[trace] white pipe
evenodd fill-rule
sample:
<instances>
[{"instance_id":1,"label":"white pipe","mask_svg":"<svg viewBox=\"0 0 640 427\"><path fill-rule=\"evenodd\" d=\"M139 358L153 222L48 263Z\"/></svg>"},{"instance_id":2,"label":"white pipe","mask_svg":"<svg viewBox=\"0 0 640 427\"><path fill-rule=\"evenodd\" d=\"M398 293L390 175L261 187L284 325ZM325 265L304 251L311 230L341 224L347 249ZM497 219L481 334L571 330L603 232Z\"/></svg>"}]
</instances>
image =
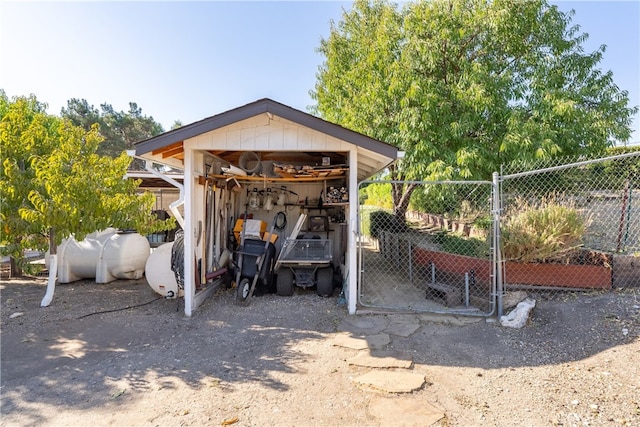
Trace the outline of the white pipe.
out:
<instances>
[{"instance_id":1,"label":"white pipe","mask_svg":"<svg viewBox=\"0 0 640 427\"><path fill-rule=\"evenodd\" d=\"M184 229L185 224L184 219L179 212L178 207L184 203L184 186L172 178L162 174L156 170L152 167L153 163L151 160L145 160L145 169L149 172L179 189L179 198L173 202L169 205L169 209L173 214L180 226Z\"/></svg>"},{"instance_id":2,"label":"white pipe","mask_svg":"<svg viewBox=\"0 0 640 427\"><path fill-rule=\"evenodd\" d=\"M223 172L228 173L235 175L242 176L247 176L247 172L242 169L239 168L232 165L228 165L230 166L224 166L221 168Z\"/></svg>"},{"instance_id":3,"label":"white pipe","mask_svg":"<svg viewBox=\"0 0 640 427\"><path fill-rule=\"evenodd\" d=\"M45 307L49 306L52 301L54 294L55 287L57 275L57 254L51 254L49 261L49 274L47 287L45 295L41 302L41 307Z\"/></svg>"},{"instance_id":4,"label":"white pipe","mask_svg":"<svg viewBox=\"0 0 640 427\"><path fill-rule=\"evenodd\" d=\"M169 177L152 168L153 161L136 156L134 150L126 150L127 154L131 157L146 161L145 162L145 170L151 173L157 177L174 186L179 189L179 198L175 201L170 204L169 209L173 214L179 224L184 231L185 222L184 224L184 219L178 210L178 206L184 204L184 185Z\"/></svg>"}]
</instances>

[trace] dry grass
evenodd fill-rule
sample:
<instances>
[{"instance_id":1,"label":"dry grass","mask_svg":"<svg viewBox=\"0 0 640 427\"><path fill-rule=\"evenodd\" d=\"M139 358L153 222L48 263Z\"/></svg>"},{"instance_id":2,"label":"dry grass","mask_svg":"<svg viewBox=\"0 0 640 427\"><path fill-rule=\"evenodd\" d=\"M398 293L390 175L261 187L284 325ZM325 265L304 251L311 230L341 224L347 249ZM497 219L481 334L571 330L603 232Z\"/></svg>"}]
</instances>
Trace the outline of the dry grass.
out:
<instances>
[{"instance_id":1,"label":"dry grass","mask_svg":"<svg viewBox=\"0 0 640 427\"><path fill-rule=\"evenodd\" d=\"M530 202L523 198L518 198L515 203L511 205L507 213L502 230L503 252L505 259L527 262L541 262L558 261L570 256L578 249L582 247L584 235L589 222L570 202L560 200L556 197L548 197L537 202Z\"/></svg>"}]
</instances>

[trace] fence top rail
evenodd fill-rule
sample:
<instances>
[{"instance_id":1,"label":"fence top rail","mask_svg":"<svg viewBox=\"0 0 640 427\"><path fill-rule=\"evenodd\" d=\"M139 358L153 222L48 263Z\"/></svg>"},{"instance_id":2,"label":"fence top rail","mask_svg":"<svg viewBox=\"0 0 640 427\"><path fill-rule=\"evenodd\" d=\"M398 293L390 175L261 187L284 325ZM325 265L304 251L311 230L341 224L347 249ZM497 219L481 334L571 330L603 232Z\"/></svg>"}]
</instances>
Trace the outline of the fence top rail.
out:
<instances>
[{"instance_id":1,"label":"fence top rail","mask_svg":"<svg viewBox=\"0 0 640 427\"><path fill-rule=\"evenodd\" d=\"M406 184L413 184L446 185L460 185L464 184L469 185L491 185L494 183L490 181L479 180L481 181L447 181L427 180L421 181L388 180L364 180L359 183L359 185L364 184L391 184L395 183Z\"/></svg>"},{"instance_id":2,"label":"fence top rail","mask_svg":"<svg viewBox=\"0 0 640 427\"><path fill-rule=\"evenodd\" d=\"M610 160L617 160L625 158L634 157L640 156L640 151L628 153L612 156L576 162L557 166L539 169L523 172L512 174L505 175L501 176L502 180L517 178L532 175L550 172L592 164Z\"/></svg>"}]
</instances>

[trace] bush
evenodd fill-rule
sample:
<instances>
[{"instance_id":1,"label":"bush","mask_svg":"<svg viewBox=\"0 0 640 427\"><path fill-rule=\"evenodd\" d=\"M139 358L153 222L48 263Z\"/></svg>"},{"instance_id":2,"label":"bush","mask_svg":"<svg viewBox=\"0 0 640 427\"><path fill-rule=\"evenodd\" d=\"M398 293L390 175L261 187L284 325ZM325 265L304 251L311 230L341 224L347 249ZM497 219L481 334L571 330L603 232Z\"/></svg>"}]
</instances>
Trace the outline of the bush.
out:
<instances>
[{"instance_id":1,"label":"bush","mask_svg":"<svg viewBox=\"0 0 640 427\"><path fill-rule=\"evenodd\" d=\"M475 238L464 237L444 231L439 231L434 234L432 238L434 243L439 244L442 251L449 253L479 258L489 257L490 247L486 240Z\"/></svg>"},{"instance_id":2,"label":"bush","mask_svg":"<svg viewBox=\"0 0 640 427\"><path fill-rule=\"evenodd\" d=\"M363 204L376 206L387 209L391 209L393 205L391 193L391 183L370 183L359 190L359 199L361 206Z\"/></svg>"},{"instance_id":3,"label":"bush","mask_svg":"<svg viewBox=\"0 0 640 427\"><path fill-rule=\"evenodd\" d=\"M579 211L570 203L561 204L555 197L542 199L538 204L532 204L521 198L514 203L508 211L502 229L502 247L504 259L526 262L556 262L567 258L582 246L582 239L589 221L580 215Z\"/></svg>"},{"instance_id":4,"label":"bush","mask_svg":"<svg viewBox=\"0 0 640 427\"><path fill-rule=\"evenodd\" d=\"M489 215L483 215L476 218L473 222L473 226L481 230L490 230L493 224L493 218Z\"/></svg>"},{"instance_id":5,"label":"bush","mask_svg":"<svg viewBox=\"0 0 640 427\"><path fill-rule=\"evenodd\" d=\"M407 225L399 220L392 213L381 210L371 212L369 230L371 236L378 239L380 231L389 231L395 233L408 231Z\"/></svg>"}]
</instances>

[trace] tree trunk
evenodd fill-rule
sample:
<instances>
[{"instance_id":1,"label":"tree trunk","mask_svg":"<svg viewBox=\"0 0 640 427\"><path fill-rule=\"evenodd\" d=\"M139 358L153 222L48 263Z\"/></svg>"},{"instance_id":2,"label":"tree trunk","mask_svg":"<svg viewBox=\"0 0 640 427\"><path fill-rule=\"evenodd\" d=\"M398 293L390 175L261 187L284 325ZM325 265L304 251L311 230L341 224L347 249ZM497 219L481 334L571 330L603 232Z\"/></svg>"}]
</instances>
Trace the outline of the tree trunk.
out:
<instances>
[{"instance_id":1,"label":"tree trunk","mask_svg":"<svg viewBox=\"0 0 640 427\"><path fill-rule=\"evenodd\" d=\"M17 278L22 277L23 273L23 272L19 265L14 257L10 257L10 266L9 277L12 278Z\"/></svg>"},{"instance_id":2,"label":"tree trunk","mask_svg":"<svg viewBox=\"0 0 640 427\"><path fill-rule=\"evenodd\" d=\"M49 230L49 251L50 255L56 255L57 253L57 246L55 240L55 231L52 227Z\"/></svg>"},{"instance_id":3,"label":"tree trunk","mask_svg":"<svg viewBox=\"0 0 640 427\"><path fill-rule=\"evenodd\" d=\"M406 220L405 217L413 191L417 188L418 184L413 183L409 184L397 183L393 183L392 186L393 214L400 223L404 224Z\"/></svg>"},{"instance_id":4,"label":"tree trunk","mask_svg":"<svg viewBox=\"0 0 640 427\"><path fill-rule=\"evenodd\" d=\"M405 216L408 208L412 193L417 188L418 184L405 184L405 175L399 167L395 163L389 167L391 180L395 182L392 183L392 192L393 214L400 224L405 224L406 220Z\"/></svg>"}]
</instances>

